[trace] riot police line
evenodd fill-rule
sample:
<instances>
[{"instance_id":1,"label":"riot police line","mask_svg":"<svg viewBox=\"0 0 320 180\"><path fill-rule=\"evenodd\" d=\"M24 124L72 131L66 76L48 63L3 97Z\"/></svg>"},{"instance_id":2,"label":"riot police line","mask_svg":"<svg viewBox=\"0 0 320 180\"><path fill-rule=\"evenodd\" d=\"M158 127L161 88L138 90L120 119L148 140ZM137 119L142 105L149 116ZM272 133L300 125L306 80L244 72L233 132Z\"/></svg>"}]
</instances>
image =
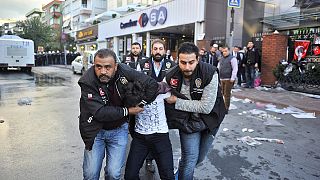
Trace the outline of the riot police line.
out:
<instances>
[{"instance_id":1,"label":"riot police line","mask_svg":"<svg viewBox=\"0 0 320 180\"><path fill-rule=\"evenodd\" d=\"M80 53L77 52L73 53L67 53L66 56L63 52L61 53L39 53L35 55L35 66L40 66L57 65L66 65L64 64L70 65L73 60L78 56L80 56Z\"/></svg>"}]
</instances>

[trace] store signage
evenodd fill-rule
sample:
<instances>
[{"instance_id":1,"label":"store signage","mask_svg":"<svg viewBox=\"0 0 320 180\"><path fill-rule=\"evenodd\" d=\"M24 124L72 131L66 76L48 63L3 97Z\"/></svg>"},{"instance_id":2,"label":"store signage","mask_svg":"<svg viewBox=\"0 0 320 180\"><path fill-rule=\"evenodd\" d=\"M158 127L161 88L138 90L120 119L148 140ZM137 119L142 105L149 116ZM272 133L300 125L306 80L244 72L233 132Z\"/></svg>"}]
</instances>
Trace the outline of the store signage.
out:
<instances>
[{"instance_id":1,"label":"store signage","mask_svg":"<svg viewBox=\"0 0 320 180\"><path fill-rule=\"evenodd\" d=\"M140 27L145 27L147 24L149 20L149 19L146 13L142 13L139 18L138 22L139 22Z\"/></svg>"},{"instance_id":2,"label":"store signage","mask_svg":"<svg viewBox=\"0 0 320 180\"><path fill-rule=\"evenodd\" d=\"M150 23L153 27L154 26L158 23L162 25L163 24L164 24L167 18L167 9L163 6L158 9L160 10L154 9L152 10L150 14Z\"/></svg>"},{"instance_id":3,"label":"store signage","mask_svg":"<svg viewBox=\"0 0 320 180\"><path fill-rule=\"evenodd\" d=\"M121 21L120 25L120 29L124 29L130 27L137 26L137 20L132 21L130 18L129 22L123 23Z\"/></svg>"},{"instance_id":4,"label":"store signage","mask_svg":"<svg viewBox=\"0 0 320 180\"><path fill-rule=\"evenodd\" d=\"M77 32L76 34L77 40L88 39L93 37L97 37L98 33L98 26L91 26L93 27L89 27L89 28L78 31Z\"/></svg>"},{"instance_id":5,"label":"store signage","mask_svg":"<svg viewBox=\"0 0 320 180\"><path fill-rule=\"evenodd\" d=\"M89 30L87 31L80 31L78 34L78 38L83 38L89 36L91 36L93 34L93 30Z\"/></svg>"},{"instance_id":6,"label":"store signage","mask_svg":"<svg viewBox=\"0 0 320 180\"><path fill-rule=\"evenodd\" d=\"M130 27L137 26L137 23L139 23L140 27L145 27L149 21L152 26L156 26L158 23L162 25L163 24L166 22L167 16L167 9L163 6L158 9L153 9L150 14L148 18L148 16L146 13L142 13L139 18L138 20L134 20L134 22L131 18L128 22L125 23L121 22L120 25L120 29L124 29Z\"/></svg>"}]
</instances>

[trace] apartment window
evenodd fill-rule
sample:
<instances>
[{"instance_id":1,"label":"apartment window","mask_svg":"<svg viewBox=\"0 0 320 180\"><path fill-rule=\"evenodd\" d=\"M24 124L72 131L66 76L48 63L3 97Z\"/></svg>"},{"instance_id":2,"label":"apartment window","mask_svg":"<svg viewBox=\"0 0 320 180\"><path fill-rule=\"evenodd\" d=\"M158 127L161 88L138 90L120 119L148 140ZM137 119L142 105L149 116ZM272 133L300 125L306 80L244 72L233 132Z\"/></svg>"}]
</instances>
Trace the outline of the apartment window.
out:
<instances>
[{"instance_id":1,"label":"apartment window","mask_svg":"<svg viewBox=\"0 0 320 180\"><path fill-rule=\"evenodd\" d=\"M117 7L121 7L122 5L122 0L117 0Z\"/></svg>"},{"instance_id":2,"label":"apartment window","mask_svg":"<svg viewBox=\"0 0 320 180\"><path fill-rule=\"evenodd\" d=\"M87 8L87 0L82 0L82 6L83 8Z\"/></svg>"}]
</instances>

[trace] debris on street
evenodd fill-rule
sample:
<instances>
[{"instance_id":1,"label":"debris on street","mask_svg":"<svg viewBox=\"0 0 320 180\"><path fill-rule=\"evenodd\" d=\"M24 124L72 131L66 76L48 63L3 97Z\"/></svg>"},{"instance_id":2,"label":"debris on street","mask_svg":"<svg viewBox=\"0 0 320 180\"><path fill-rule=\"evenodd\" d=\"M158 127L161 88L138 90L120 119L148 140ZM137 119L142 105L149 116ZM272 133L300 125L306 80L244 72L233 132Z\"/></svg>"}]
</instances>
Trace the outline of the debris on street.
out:
<instances>
[{"instance_id":1,"label":"debris on street","mask_svg":"<svg viewBox=\"0 0 320 180\"><path fill-rule=\"evenodd\" d=\"M274 142L278 144L284 144L284 141L279 139L272 139L266 138L254 137L256 138L251 138L258 141L259 141Z\"/></svg>"},{"instance_id":2,"label":"debris on street","mask_svg":"<svg viewBox=\"0 0 320 180\"><path fill-rule=\"evenodd\" d=\"M32 99L28 97L22 97L24 98L20 98L18 101L18 105L22 106L23 105L31 105Z\"/></svg>"},{"instance_id":3,"label":"debris on street","mask_svg":"<svg viewBox=\"0 0 320 180\"><path fill-rule=\"evenodd\" d=\"M252 129L244 128L243 127L242 132L248 132L251 133L255 131Z\"/></svg>"},{"instance_id":4,"label":"debris on street","mask_svg":"<svg viewBox=\"0 0 320 180\"><path fill-rule=\"evenodd\" d=\"M300 113L296 114L292 114L292 116L294 116L296 118L308 118L308 119L312 118L316 118L315 113Z\"/></svg>"},{"instance_id":5,"label":"debris on street","mask_svg":"<svg viewBox=\"0 0 320 180\"><path fill-rule=\"evenodd\" d=\"M237 138L237 140L250 146L252 146L261 145L262 143L255 140L249 136L243 136L245 137Z\"/></svg>"},{"instance_id":6,"label":"debris on street","mask_svg":"<svg viewBox=\"0 0 320 180\"><path fill-rule=\"evenodd\" d=\"M273 142L274 142L278 144L284 144L284 141L279 139L273 139L267 138L255 137L253 138L249 136L243 136L245 137L237 138L237 140L250 146L252 146L261 145L262 143L258 141Z\"/></svg>"}]
</instances>

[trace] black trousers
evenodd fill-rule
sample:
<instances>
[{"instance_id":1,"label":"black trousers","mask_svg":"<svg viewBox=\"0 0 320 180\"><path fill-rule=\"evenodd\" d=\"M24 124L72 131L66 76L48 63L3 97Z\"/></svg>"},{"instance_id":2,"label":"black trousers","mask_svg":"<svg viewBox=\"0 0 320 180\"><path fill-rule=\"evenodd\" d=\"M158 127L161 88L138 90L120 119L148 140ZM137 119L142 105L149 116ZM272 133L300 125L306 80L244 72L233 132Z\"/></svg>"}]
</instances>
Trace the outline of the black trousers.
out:
<instances>
[{"instance_id":1,"label":"black trousers","mask_svg":"<svg viewBox=\"0 0 320 180\"><path fill-rule=\"evenodd\" d=\"M127 160L125 171L125 180L139 180L139 172L149 152L152 152L156 162L159 172L160 178L163 180L174 180L174 176L172 146L169 137L169 133L156 133L148 135L143 135L135 132L132 137L133 138L131 144L129 154Z\"/></svg>"},{"instance_id":2,"label":"black trousers","mask_svg":"<svg viewBox=\"0 0 320 180\"><path fill-rule=\"evenodd\" d=\"M237 85L241 86L241 83L245 83L246 81L246 75L245 68L241 66L238 67L237 77L238 81L237 80Z\"/></svg>"}]
</instances>

